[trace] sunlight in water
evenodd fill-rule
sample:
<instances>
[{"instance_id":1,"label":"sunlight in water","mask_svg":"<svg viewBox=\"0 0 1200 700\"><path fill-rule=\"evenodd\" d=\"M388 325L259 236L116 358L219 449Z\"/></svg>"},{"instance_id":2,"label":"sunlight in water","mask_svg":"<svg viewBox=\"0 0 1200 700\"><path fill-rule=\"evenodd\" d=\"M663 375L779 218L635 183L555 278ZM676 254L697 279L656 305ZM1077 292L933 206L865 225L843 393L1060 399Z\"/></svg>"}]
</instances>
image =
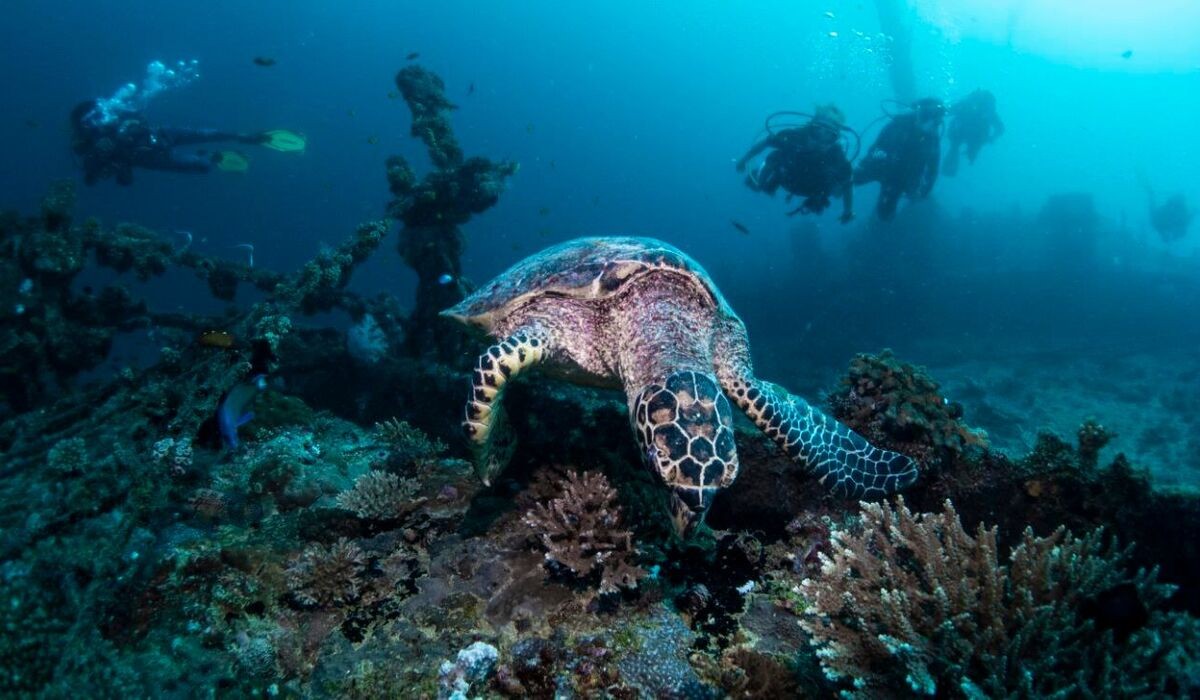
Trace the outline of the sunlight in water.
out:
<instances>
[{"instance_id":1,"label":"sunlight in water","mask_svg":"<svg viewBox=\"0 0 1200 700\"><path fill-rule=\"evenodd\" d=\"M1142 71L1146 70L1183 72L1200 71L1200 2L1193 0L1146 0L1139 2L1124 0L947 0L911 0L917 13L953 39L981 39L1009 44L1017 51L1039 54L1049 58L1079 65Z\"/></svg>"}]
</instances>

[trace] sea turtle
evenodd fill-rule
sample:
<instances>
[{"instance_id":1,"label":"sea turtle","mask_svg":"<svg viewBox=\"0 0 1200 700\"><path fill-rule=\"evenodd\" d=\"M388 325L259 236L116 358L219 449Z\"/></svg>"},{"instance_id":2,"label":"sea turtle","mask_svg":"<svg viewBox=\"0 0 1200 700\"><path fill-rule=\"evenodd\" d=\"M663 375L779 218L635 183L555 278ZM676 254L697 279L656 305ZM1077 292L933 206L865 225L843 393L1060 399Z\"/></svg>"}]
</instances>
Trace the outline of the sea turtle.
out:
<instances>
[{"instance_id":1,"label":"sea turtle","mask_svg":"<svg viewBox=\"0 0 1200 700\"><path fill-rule=\"evenodd\" d=\"M479 328L499 341L477 359L463 427L475 450L477 472L486 484L504 467L511 452L501 402L505 383L534 366L575 383L624 388L631 420L648 468L671 490L670 509L676 529L682 536L701 521L716 492L734 482L738 469L730 399L794 460L836 493L856 497L877 497L911 484L918 474L914 461L903 455L874 447L856 433L795 396L753 375L745 327L699 264L673 246L647 237L582 238L557 245L523 260L442 314Z\"/></svg>"}]
</instances>

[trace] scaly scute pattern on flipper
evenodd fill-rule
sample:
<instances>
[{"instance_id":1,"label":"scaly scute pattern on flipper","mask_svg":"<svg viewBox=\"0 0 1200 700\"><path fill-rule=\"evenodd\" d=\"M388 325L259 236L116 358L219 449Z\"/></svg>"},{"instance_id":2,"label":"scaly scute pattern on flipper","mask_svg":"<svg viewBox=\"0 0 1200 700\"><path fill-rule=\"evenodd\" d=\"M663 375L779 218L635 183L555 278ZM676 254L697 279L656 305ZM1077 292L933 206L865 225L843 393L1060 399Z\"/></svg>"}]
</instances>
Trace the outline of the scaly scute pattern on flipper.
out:
<instances>
[{"instance_id":1,"label":"scaly scute pattern on flipper","mask_svg":"<svg viewBox=\"0 0 1200 700\"><path fill-rule=\"evenodd\" d=\"M468 398L463 425L465 434L476 450L476 466L485 483L489 483L492 477L504 467L507 461L503 432L504 424L501 401L505 384L526 369L539 363L546 357L549 341L548 335L539 329L528 329L514 334L503 341L490 347L479 358L473 374L471 392Z\"/></svg>"},{"instance_id":2,"label":"scaly scute pattern on flipper","mask_svg":"<svg viewBox=\"0 0 1200 700\"><path fill-rule=\"evenodd\" d=\"M632 414L635 431L646 454L646 462L673 492L687 509L691 520L698 520L708 508L717 490L731 484L737 475L738 463L732 425L732 409L713 376L695 371L680 371L669 376L663 384L650 384L637 395Z\"/></svg>"},{"instance_id":3,"label":"scaly scute pattern on flipper","mask_svg":"<svg viewBox=\"0 0 1200 700\"><path fill-rule=\"evenodd\" d=\"M725 389L748 417L795 461L802 463L835 495L864 499L876 499L909 486L916 480L918 473L915 461L905 455L876 448L855 432L821 412L800 398L786 393L769 383L751 378L739 377L732 380Z\"/></svg>"}]
</instances>

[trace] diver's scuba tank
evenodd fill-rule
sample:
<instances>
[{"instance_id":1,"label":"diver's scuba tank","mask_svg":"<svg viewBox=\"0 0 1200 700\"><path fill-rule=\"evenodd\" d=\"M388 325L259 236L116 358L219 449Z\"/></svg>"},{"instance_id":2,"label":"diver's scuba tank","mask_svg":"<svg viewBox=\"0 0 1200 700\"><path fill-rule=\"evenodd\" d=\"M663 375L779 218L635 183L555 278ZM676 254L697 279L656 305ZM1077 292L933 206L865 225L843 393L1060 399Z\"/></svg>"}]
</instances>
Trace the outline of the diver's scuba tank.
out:
<instances>
[{"instance_id":1,"label":"diver's scuba tank","mask_svg":"<svg viewBox=\"0 0 1200 700\"><path fill-rule=\"evenodd\" d=\"M852 162L856 159L861 149L861 139L857 131L843 123L840 123L823 115L791 110L781 110L768 115L764 122L764 126L760 134L764 132L769 135L773 136L782 131L789 129L796 129L812 125L833 132L842 143L842 149L846 152L848 160ZM780 124L779 119L786 117L793 118ZM816 146L811 150L819 150Z\"/></svg>"}]
</instances>

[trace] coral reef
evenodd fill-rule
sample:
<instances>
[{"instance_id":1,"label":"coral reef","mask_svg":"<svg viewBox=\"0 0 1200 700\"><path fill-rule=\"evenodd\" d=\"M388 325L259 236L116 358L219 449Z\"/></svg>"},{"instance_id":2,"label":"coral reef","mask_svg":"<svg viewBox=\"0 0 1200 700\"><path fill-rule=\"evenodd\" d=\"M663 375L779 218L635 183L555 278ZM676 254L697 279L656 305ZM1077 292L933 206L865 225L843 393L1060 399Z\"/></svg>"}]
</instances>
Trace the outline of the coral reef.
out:
<instances>
[{"instance_id":1,"label":"coral reef","mask_svg":"<svg viewBox=\"0 0 1200 700\"><path fill-rule=\"evenodd\" d=\"M435 460L447 451L447 446L438 439L431 439L424 433L405 422L393 417L376 425L376 434L387 447L390 460L405 466L419 467Z\"/></svg>"},{"instance_id":2,"label":"coral reef","mask_svg":"<svg viewBox=\"0 0 1200 700\"><path fill-rule=\"evenodd\" d=\"M328 547L317 544L309 546L287 569L288 587L297 601L304 605L317 606L331 606L348 604L358 599L361 593L363 572L366 564L363 552L352 542L342 539Z\"/></svg>"},{"instance_id":3,"label":"coral reef","mask_svg":"<svg viewBox=\"0 0 1200 700\"><path fill-rule=\"evenodd\" d=\"M962 406L951 402L939 393L939 386L921 369L898 360L890 350L886 349L877 355L859 354L852 361L838 388L829 394L828 402L836 418L854 429L874 443L906 454L929 466L948 460L961 460L972 451L987 449L986 435L967 426L962 420Z\"/></svg>"},{"instance_id":4,"label":"coral reef","mask_svg":"<svg viewBox=\"0 0 1200 700\"><path fill-rule=\"evenodd\" d=\"M386 520L399 519L419 505L420 501L414 498L418 485L414 480L400 478L394 474L383 472L372 472L357 478L353 488L338 495L336 502L338 507L355 512L361 519Z\"/></svg>"},{"instance_id":5,"label":"coral reef","mask_svg":"<svg viewBox=\"0 0 1200 700\"><path fill-rule=\"evenodd\" d=\"M445 661L439 669L439 681L440 691L438 697L444 700L466 700L472 685L481 683L489 677L497 663L499 652L494 646L481 641L474 643L468 647L459 651L455 661Z\"/></svg>"},{"instance_id":6,"label":"coral reef","mask_svg":"<svg viewBox=\"0 0 1200 700\"><path fill-rule=\"evenodd\" d=\"M612 593L621 588L634 588L646 572L632 562L638 553L632 542L632 533L622 527L621 509L617 504L617 494L602 473L570 472L559 484L560 494L546 502L536 503L523 517L524 524L537 538L546 551L546 560L565 569L575 576L585 579L598 577L598 588L601 593Z\"/></svg>"},{"instance_id":7,"label":"coral reef","mask_svg":"<svg viewBox=\"0 0 1200 700\"><path fill-rule=\"evenodd\" d=\"M1087 418L1077 432L1079 462L1081 468L1091 470L1097 467L1100 451L1117 436L1100 424L1093 418Z\"/></svg>"},{"instance_id":8,"label":"coral reef","mask_svg":"<svg viewBox=\"0 0 1200 700\"><path fill-rule=\"evenodd\" d=\"M956 694L966 697L1043 697L1078 694L1129 697L1180 692L1200 651L1200 632L1194 619L1162 609L1173 588L1156 582L1154 572L1126 573L1127 552L1105 546L1101 530L1077 538L1062 528L1043 538L1028 529L1006 557L1001 557L995 530L980 525L973 537L964 530L957 513L948 501L941 513L913 515L900 499L895 509L886 504L862 504L862 526L834 532L832 554L822 557L822 574L805 582L804 593L812 603L801 623L813 638L822 667L831 679L848 681L853 695L865 697Z\"/></svg>"}]
</instances>

